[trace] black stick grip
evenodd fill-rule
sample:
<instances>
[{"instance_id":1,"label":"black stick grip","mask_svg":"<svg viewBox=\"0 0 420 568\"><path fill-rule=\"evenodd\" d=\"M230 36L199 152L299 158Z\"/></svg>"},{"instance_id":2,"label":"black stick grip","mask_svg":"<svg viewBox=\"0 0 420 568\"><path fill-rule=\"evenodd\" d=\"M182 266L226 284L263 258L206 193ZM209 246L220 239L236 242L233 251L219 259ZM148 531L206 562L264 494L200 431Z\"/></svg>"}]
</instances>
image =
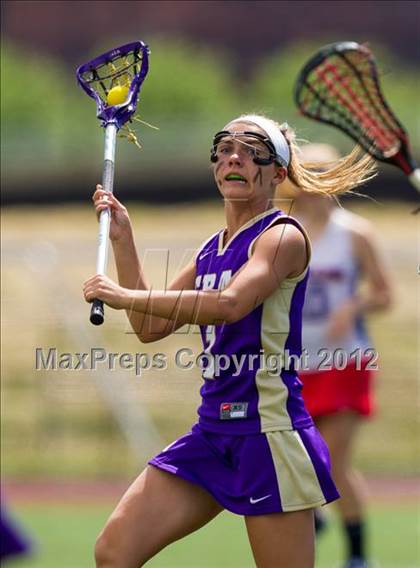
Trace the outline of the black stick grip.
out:
<instances>
[{"instance_id":1,"label":"black stick grip","mask_svg":"<svg viewBox=\"0 0 420 568\"><path fill-rule=\"evenodd\" d=\"M91 309L90 318L90 322L94 325L102 325L104 321L104 308L103 303L101 300L95 299L93 302Z\"/></svg>"}]
</instances>

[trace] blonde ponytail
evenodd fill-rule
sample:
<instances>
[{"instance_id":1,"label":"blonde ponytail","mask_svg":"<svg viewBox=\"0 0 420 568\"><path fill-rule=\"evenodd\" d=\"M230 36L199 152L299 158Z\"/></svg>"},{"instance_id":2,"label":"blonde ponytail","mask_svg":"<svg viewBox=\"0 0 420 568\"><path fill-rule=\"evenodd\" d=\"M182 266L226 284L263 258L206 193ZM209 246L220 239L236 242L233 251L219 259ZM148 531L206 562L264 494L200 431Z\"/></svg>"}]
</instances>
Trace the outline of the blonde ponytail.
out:
<instances>
[{"instance_id":1,"label":"blonde ponytail","mask_svg":"<svg viewBox=\"0 0 420 568\"><path fill-rule=\"evenodd\" d=\"M291 182L305 192L327 195L338 195L351 192L357 187L374 178L377 172L376 162L371 156L363 153L362 149L356 146L349 154L341 158L333 164L329 162L312 162L302 161L299 157L300 149L296 142L295 132L287 125L278 125L289 145L290 151L290 160L288 168L288 176Z\"/></svg>"}]
</instances>

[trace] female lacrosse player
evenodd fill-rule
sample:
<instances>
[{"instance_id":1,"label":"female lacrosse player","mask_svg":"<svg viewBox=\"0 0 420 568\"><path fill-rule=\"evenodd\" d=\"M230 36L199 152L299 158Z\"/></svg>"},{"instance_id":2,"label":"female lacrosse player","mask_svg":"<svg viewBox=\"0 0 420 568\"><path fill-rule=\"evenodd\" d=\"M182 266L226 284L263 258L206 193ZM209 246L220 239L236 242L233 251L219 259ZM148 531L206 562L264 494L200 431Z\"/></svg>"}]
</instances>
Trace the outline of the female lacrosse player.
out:
<instances>
[{"instance_id":1,"label":"female lacrosse player","mask_svg":"<svg viewBox=\"0 0 420 568\"><path fill-rule=\"evenodd\" d=\"M199 419L191 431L156 456L123 496L97 541L96 561L99 568L137 568L170 543L200 528L225 509L244 516L256 564L264 568L310 568L314 561L313 508L337 499L338 494L330 475L328 451L305 408L300 394L301 384L286 354L299 355L301 351L301 315L308 272L310 245L305 232L297 221L272 206L275 188L289 175L304 191L341 193L372 175L372 160L366 156L358 162L355 151L328 177L304 167L297 159L293 131L264 117L252 115L233 120L215 136L211 154L216 184L224 199L226 227L205 241L196 257L164 291L149 291L138 259L127 211L112 195L105 195L100 186L93 197L97 213L109 206L112 211L111 236L120 285L101 275L94 276L85 283L84 294L88 303L97 297L113 308L126 310L132 326L141 341L148 342L163 338L187 322L200 324L207 364L203 369L202 403L198 411ZM266 363L269 358L281 361L276 371ZM222 355L225 364L215 366Z\"/></svg>"},{"instance_id":2,"label":"female lacrosse player","mask_svg":"<svg viewBox=\"0 0 420 568\"><path fill-rule=\"evenodd\" d=\"M358 427L362 419L372 413L373 405L371 389L372 373L376 366L376 354L365 331L363 319L366 313L387 308L390 303L390 285L383 263L377 250L372 230L367 221L339 207L329 198L322 195L303 192L286 181L279 189L279 196L293 197L293 214L305 225L313 246L310 274L303 313L303 328L302 345L307 354L307 369L299 373L304 386L302 394L307 408L328 445L331 455L333 476L341 495L338 506L348 544L348 557L345 568L364 568L368 566L366 562L363 494L360 480L351 467L351 455ZM302 148L300 156L305 162L337 164L340 156L333 147L323 144L310 144ZM316 525L320 530L326 522L317 510ZM359 292L361 280L366 284L364 292Z\"/></svg>"}]
</instances>

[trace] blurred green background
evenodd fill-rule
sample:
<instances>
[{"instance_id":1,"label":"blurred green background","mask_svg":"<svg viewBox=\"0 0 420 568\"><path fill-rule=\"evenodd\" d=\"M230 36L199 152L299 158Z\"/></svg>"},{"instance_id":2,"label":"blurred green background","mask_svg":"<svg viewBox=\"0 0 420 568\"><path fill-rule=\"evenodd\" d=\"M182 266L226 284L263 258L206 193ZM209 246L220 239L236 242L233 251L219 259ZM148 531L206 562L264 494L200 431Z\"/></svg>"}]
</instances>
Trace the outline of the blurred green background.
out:
<instances>
[{"instance_id":1,"label":"blurred green background","mask_svg":"<svg viewBox=\"0 0 420 568\"><path fill-rule=\"evenodd\" d=\"M214 198L208 158L212 135L233 117L245 112L262 112L281 122L286 121L296 129L298 138L309 141L328 140L344 152L349 151L353 143L337 130L300 116L294 104L292 94L297 75L306 60L322 45L338 39L326 34L315 40L293 41L285 46L268 51L242 76L234 65L236 53L223 46L211 47L181 36L165 37L148 34L147 41L151 48L150 71L142 87L137 116L161 129L156 131L138 123L132 125L144 147L141 152L133 145L122 140L117 149L116 190L123 198L167 203L189 200ZM7 203L84 200L88 189L100 178L103 147L103 132L96 117L95 103L75 83L75 68L52 54L28 51L5 36L3 41L1 75L2 156L3 162L2 174L3 198ZM414 62L400 59L387 46L377 42L372 45L378 60L383 90L396 115L408 129L414 157L420 155L420 115L418 97L420 86L420 69ZM370 187L370 195L399 195L403 198L415 199L415 192L397 170L385 166L380 180L375 180ZM79 64L130 38L117 38L94 45Z\"/></svg>"},{"instance_id":2,"label":"blurred green background","mask_svg":"<svg viewBox=\"0 0 420 568\"><path fill-rule=\"evenodd\" d=\"M59 484L93 482L128 483L153 454L191 426L199 398L200 377L197 372L177 369L173 361L176 350L189 345L197 355L201 349L197 330L185 330L156 344L141 345L130 333L123 313L108 310L106 324L100 328L91 327L81 292L82 282L94 271L97 227L89 198L102 173L103 133L95 116L95 105L75 83L75 66L121 43L141 38L151 46L150 72L143 85L138 111L141 118L161 128L157 131L138 125L134 126L144 149L140 151L123 139L118 141L115 192L128 204L141 256L153 287L160 287L177 272L204 238L223 224L223 209L213 189L208 157L212 136L228 119L247 111L263 112L295 127L301 139L334 143L344 152L352 146L338 131L299 117L291 96L296 75L309 55L325 43L346 39L369 42L379 62L383 89L391 107L408 130L414 156L420 156L419 53L411 28L418 29L418 4L405 1L397 12L390 3L328 2L19 2L2 3L1 102L2 250L2 327L1 468L6 493L31 529L39 550L34 566L60 565L70 568L90 566L89 551L97 531L119 493L112 490L98 511L86 501L84 517L93 519L82 543L73 536L75 546L84 552L77 560L53 564L67 550L60 531L54 540L50 527L61 525L77 532L76 512L67 508L73 497L63 489L61 513L49 509L38 494L38 508L30 509L39 483ZM356 450L356 464L367 477L373 494L378 479L386 478L397 495L420 476L418 369L418 217L410 215L416 193L399 171L382 166L377 180L362 191L377 200L347 199L345 205L372 221L395 286L395 304L391 312L370 318L369 327L380 355L380 372L376 380L377 414L362 427ZM139 378L131 371L35 371L35 349L56 346L61 352L85 352L96 346L114 352L166 353L170 362L168 371L147 370ZM392 503L374 511L375 550L379 558L390 558L388 548L380 541L393 515L402 514L402 526L418 527L418 510L412 500L409 513L397 511ZM414 566L418 557L411 529L404 533L410 544L385 565L395 568ZM190 552L167 552L159 566L187 566L185 558L213 539L194 541ZM338 558L336 535L321 554L320 566L335 566ZM250 566L250 556L231 556L225 566ZM213 523L236 536L237 525ZM365 5L368 23L357 16ZM121 24L115 30L115 14L121 15ZM209 568L220 562L209 557ZM109 274L116 275L111 261Z\"/></svg>"}]
</instances>

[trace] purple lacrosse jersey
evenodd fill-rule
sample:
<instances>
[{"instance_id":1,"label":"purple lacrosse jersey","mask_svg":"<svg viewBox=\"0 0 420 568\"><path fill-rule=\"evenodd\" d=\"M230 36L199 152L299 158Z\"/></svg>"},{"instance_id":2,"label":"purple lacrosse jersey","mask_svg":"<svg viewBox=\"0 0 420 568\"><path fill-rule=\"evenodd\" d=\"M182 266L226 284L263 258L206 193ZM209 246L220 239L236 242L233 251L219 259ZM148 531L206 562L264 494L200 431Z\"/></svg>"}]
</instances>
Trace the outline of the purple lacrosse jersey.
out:
<instances>
[{"instance_id":1,"label":"purple lacrosse jersey","mask_svg":"<svg viewBox=\"0 0 420 568\"><path fill-rule=\"evenodd\" d=\"M302 311L308 274L307 267L301 275L283 280L276 291L241 320L230 324L200 326L204 350L201 356L204 383L201 389L202 403L198 410L200 427L210 432L243 435L284 430L300 429L312 426L313 422L305 407L301 394L302 385L297 374L302 348L301 341ZM255 217L239 229L227 243L223 245L224 230L214 235L203 244L196 258L196 290L224 290L234 275L250 260L255 242L262 233L274 225L283 223L292 224L301 230L307 242L308 252L310 247L306 234L296 220L273 208Z\"/></svg>"}]
</instances>

